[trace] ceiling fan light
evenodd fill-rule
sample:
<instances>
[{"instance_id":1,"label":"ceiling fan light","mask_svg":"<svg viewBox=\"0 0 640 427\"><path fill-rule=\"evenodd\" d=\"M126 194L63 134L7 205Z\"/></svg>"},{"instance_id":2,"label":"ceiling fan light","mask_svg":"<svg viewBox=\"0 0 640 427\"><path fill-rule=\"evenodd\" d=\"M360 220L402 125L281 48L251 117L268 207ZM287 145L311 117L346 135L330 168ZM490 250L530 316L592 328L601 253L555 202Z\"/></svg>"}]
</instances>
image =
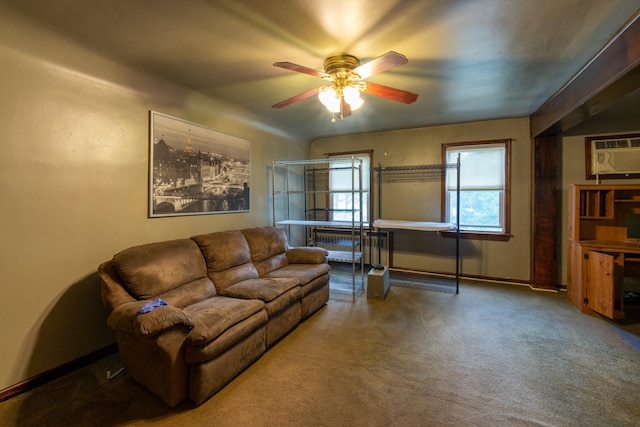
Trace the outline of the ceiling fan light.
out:
<instances>
[{"instance_id":1,"label":"ceiling fan light","mask_svg":"<svg viewBox=\"0 0 640 427\"><path fill-rule=\"evenodd\" d=\"M338 98L336 91L332 88L329 88L322 90L318 93L318 97L321 103L331 112L336 113L340 113L340 98Z\"/></svg>"},{"instance_id":2,"label":"ceiling fan light","mask_svg":"<svg viewBox=\"0 0 640 427\"><path fill-rule=\"evenodd\" d=\"M343 92L346 101L350 104L360 97L360 95L358 89L353 86L349 85L344 87Z\"/></svg>"},{"instance_id":3,"label":"ceiling fan light","mask_svg":"<svg viewBox=\"0 0 640 427\"><path fill-rule=\"evenodd\" d=\"M346 102L350 105L352 111L357 109L362 106L364 102L360 95L360 91L356 87L352 86L346 86L343 90L344 97Z\"/></svg>"}]
</instances>

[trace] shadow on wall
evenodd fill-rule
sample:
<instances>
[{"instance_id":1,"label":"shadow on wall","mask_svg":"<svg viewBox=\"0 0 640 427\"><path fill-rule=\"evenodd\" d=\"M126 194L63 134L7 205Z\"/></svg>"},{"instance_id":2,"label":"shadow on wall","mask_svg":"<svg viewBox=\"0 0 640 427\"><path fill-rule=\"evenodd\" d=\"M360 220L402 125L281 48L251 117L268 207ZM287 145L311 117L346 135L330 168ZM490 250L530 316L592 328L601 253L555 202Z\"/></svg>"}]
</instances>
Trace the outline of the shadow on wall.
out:
<instances>
[{"instance_id":1,"label":"shadow on wall","mask_svg":"<svg viewBox=\"0 0 640 427\"><path fill-rule=\"evenodd\" d=\"M109 379L108 373L117 373L122 366L115 342L115 335L106 323L107 315L101 300L99 275L95 272L69 287L52 305L41 324L27 368L28 376L37 387L6 402L7 414L12 425L64 426L113 426L133 420L160 418L183 411L193 409L194 404L188 401L175 408L169 408L162 401L132 380L125 371ZM82 362L94 362L85 366L79 366L77 359L88 355ZM60 377L60 370L66 374Z\"/></svg>"},{"instance_id":2,"label":"shadow on wall","mask_svg":"<svg viewBox=\"0 0 640 427\"><path fill-rule=\"evenodd\" d=\"M96 271L70 286L52 305L40 325L25 372L27 379L56 368L111 345L115 342L115 335L108 327L106 322L107 314L102 304L100 290L100 280Z\"/></svg>"}]
</instances>

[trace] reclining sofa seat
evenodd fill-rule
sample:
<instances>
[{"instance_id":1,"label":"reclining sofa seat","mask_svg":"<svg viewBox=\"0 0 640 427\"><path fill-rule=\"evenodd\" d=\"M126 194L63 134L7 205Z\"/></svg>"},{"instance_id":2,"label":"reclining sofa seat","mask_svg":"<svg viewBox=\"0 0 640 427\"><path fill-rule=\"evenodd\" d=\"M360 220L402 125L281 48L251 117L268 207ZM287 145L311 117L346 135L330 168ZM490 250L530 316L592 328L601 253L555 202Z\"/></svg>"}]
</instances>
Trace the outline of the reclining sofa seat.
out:
<instances>
[{"instance_id":1,"label":"reclining sofa seat","mask_svg":"<svg viewBox=\"0 0 640 427\"><path fill-rule=\"evenodd\" d=\"M267 226L242 230L218 232L191 237L198 244L205 258L209 276L220 295L246 299L258 299L264 302L268 317L266 333L266 346L270 347L326 302L329 294L329 266L326 260L327 250L320 248L288 248L286 236L283 230Z\"/></svg>"},{"instance_id":2,"label":"reclining sofa seat","mask_svg":"<svg viewBox=\"0 0 640 427\"><path fill-rule=\"evenodd\" d=\"M240 231L226 231L191 237L199 246L206 260L209 278L211 279L220 295L240 299L263 301L268 315L268 322L266 332L266 342L267 348L299 324L301 318L300 300L302 296L298 281L294 278L268 279L260 278L255 267L251 262L249 248L246 240Z\"/></svg>"},{"instance_id":3,"label":"reclining sofa seat","mask_svg":"<svg viewBox=\"0 0 640 427\"><path fill-rule=\"evenodd\" d=\"M260 277L269 278L275 278L292 277L297 279L301 287L302 292L301 307L301 314L302 320L307 318L327 302L329 298L329 275L330 267L327 260L328 250L318 247L289 247L285 230L274 227L266 226L241 230L250 247L251 259L255 266Z\"/></svg>"},{"instance_id":4,"label":"reclining sofa seat","mask_svg":"<svg viewBox=\"0 0 640 427\"><path fill-rule=\"evenodd\" d=\"M266 349L327 302L329 297L329 266L326 259L327 251L320 248L289 248L284 230L273 227L259 227L245 230L221 232L137 246L122 251L98 267L102 285L102 300L108 312L108 324L115 332L124 367L133 379L146 387L172 407L188 397L197 404L202 403L262 355ZM161 297L167 304L140 315L136 314L142 305Z\"/></svg>"}]
</instances>

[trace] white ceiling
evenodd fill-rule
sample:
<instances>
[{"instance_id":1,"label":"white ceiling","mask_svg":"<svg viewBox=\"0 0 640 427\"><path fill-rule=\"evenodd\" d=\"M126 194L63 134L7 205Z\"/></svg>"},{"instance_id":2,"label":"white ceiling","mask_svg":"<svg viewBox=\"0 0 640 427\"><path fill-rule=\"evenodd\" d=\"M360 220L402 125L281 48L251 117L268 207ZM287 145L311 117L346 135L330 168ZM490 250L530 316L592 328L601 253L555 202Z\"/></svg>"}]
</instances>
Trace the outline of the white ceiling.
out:
<instances>
[{"instance_id":1,"label":"white ceiling","mask_svg":"<svg viewBox=\"0 0 640 427\"><path fill-rule=\"evenodd\" d=\"M502 118L530 116L581 69L640 7L640 0L278 0L0 0L4 6L118 61L240 107L265 124L307 139L333 135L427 126ZM365 104L350 117L332 124L330 115L314 96L279 110L270 105L323 84L323 80L272 66L275 61L288 61L320 70L327 55L348 52L365 62L391 50L404 54L410 63L371 77L370 81L420 94L417 103L407 105L364 94Z\"/></svg>"}]
</instances>

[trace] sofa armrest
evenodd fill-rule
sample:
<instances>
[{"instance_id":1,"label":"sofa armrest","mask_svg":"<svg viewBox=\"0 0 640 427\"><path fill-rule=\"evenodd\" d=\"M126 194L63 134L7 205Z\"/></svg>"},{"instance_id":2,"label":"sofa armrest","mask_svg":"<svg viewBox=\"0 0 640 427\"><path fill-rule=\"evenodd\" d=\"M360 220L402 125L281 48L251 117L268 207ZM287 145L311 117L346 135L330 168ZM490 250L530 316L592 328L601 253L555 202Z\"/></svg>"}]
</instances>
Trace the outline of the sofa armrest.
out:
<instances>
[{"instance_id":1,"label":"sofa armrest","mask_svg":"<svg viewBox=\"0 0 640 427\"><path fill-rule=\"evenodd\" d=\"M126 303L134 302L137 300L127 291L125 286L114 267L112 261L108 261L98 266L98 273L101 280L101 295L103 303L109 313L116 307Z\"/></svg>"},{"instance_id":2,"label":"sofa armrest","mask_svg":"<svg viewBox=\"0 0 640 427\"><path fill-rule=\"evenodd\" d=\"M136 301L117 306L109 315L107 321L108 326L116 331L127 332L139 336L153 336L161 332L174 326L184 326L189 329L194 326L194 322L190 315L181 309L174 306L168 305L157 307L147 313L141 314L136 313L147 301Z\"/></svg>"},{"instance_id":3,"label":"sofa armrest","mask_svg":"<svg viewBox=\"0 0 640 427\"><path fill-rule=\"evenodd\" d=\"M286 253L288 262L291 264L320 264L325 263L328 252L326 249L319 247L293 247L287 249Z\"/></svg>"}]
</instances>

